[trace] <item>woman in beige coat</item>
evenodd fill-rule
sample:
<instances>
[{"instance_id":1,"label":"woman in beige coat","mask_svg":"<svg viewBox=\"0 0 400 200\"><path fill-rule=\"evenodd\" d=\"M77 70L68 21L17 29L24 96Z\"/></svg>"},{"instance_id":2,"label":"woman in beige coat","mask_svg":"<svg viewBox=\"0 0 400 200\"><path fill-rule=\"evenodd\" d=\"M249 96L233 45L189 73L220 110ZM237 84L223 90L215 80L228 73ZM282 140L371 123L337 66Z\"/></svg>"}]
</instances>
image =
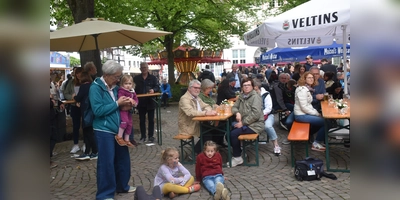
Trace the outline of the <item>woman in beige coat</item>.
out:
<instances>
[{"instance_id":1,"label":"woman in beige coat","mask_svg":"<svg viewBox=\"0 0 400 200\"><path fill-rule=\"evenodd\" d=\"M232 112L235 117L236 115L236 120L234 123L234 129L231 131L230 136L231 145L233 150L232 167L234 167L243 163L243 160L241 156L242 151L240 147L240 142L237 138L242 134L261 133L264 129L264 119L262 109L262 101L261 97L254 89L254 81L250 78L245 78L242 82L241 87L243 92L235 103L232 108Z\"/></svg>"}]
</instances>

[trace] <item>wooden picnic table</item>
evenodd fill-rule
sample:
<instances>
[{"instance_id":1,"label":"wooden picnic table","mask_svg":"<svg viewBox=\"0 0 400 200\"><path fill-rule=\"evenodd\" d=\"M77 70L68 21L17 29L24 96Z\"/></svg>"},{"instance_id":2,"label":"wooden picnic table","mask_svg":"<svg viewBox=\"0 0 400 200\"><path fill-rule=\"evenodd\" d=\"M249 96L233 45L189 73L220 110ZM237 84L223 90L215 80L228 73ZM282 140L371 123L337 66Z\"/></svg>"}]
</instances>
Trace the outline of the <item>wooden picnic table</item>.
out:
<instances>
[{"instance_id":1,"label":"wooden picnic table","mask_svg":"<svg viewBox=\"0 0 400 200\"><path fill-rule=\"evenodd\" d=\"M338 119L346 119L350 120L350 100L347 100L347 106L348 104L347 113L343 114L340 114L337 107L336 109L332 103L330 106L328 101L321 101L322 116L323 116L325 123L325 131L326 157L326 161L327 171L340 172L350 172L350 170L348 169L330 169L330 159L329 146L331 145L344 144L342 143L329 143L328 137L330 133L334 132L338 130L345 129L349 130L349 138L350 136L350 122L349 124L344 126L338 125L338 127L337 128L329 129L329 121L333 119L335 120Z\"/></svg>"},{"instance_id":2,"label":"wooden picnic table","mask_svg":"<svg viewBox=\"0 0 400 200\"><path fill-rule=\"evenodd\" d=\"M221 125L221 123L217 123L220 125L213 126L206 123L200 123L200 139L201 149L203 146L203 134L204 134L212 130L218 130L224 132L226 132L227 136L228 148L228 157L229 167L232 167L231 159L232 159L231 151L230 134L230 128L231 122L230 118L234 115L230 112L224 115L206 116L200 116L192 118L193 121L205 122L206 121L213 121L217 122L221 121L225 121L227 122L223 128ZM206 130L205 130L204 127L210 128Z\"/></svg>"}]
</instances>

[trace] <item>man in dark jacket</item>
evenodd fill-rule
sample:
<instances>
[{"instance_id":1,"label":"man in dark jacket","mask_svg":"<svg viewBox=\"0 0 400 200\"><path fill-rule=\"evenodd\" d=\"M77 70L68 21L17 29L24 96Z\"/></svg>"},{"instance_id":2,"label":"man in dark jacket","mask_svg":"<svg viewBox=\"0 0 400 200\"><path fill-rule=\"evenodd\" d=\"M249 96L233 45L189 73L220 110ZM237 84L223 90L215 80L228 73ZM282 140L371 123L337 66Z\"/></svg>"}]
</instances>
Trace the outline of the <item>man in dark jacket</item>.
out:
<instances>
[{"instance_id":1,"label":"man in dark jacket","mask_svg":"<svg viewBox=\"0 0 400 200\"><path fill-rule=\"evenodd\" d=\"M313 62L313 59L311 55L309 55L306 57L306 61L307 61L304 66L306 67L306 71L309 71L310 68L314 66L315 66Z\"/></svg>"},{"instance_id":2,"label":"man in dark jacket","mask_svg":"<svg viewBox=\"0 0 400 200\"><path fill-rule=\"evenodd\" d=\"M334 73L334 75L332 79L336 82L337 80L337 66L330 64L327 59L323 58L325 59L322 59L321 62L322 66L321 66L320 70L324 71L325 74L327 72L330 71Z\"/></svg>"},{"instance_id":3,"label":"man in dark jacket","mask_svg":"<svg viewBox=\"0 0 400 200\"><path fill-rule=\"evenodd\" d=\"M148 142L153 143L155 139L153 136L154 134L154 113L156 106L156 102L152 98L156 97L139 97L139 103L137 107L139 112L140 127L141 135L140 143L144 143L146 140L146 112L148 119ZM142 62L140 65L141 75L134 76L134 81L136 85L135 90L136 94L147 94L147 93L151 94L160 91L160 87L157 78L149 73L148 63Z\"/></svg>"},{"instance_id":4,"label":"man in dark jacket","mask_svg":"<svg viewBox=\"0 0 400 200\"><path fill-rule=\"evenodd\" d=\"M205 79L208 79L215 83L215 77L213 73L211 72L210 67L211 66L207 65L206 64L205 69L198 78L198 79L200 82Z\"/></svg>"},{"instance_id":5,"label":"man in dark jacket","mask_svg":"<svg viewBox=\"0 0 400 200\"><path fill-rule=\"evenodd\" d=\"M242 78L240 71L238 71L238 66L237 64L233 64L232 67L232 72L228 73L226 78L229 80L229 79L233 77L235 80L236 78L236 82L234 88L235 93L236 91L240 91L240 87Z\"/></svg>"}]
</instances>

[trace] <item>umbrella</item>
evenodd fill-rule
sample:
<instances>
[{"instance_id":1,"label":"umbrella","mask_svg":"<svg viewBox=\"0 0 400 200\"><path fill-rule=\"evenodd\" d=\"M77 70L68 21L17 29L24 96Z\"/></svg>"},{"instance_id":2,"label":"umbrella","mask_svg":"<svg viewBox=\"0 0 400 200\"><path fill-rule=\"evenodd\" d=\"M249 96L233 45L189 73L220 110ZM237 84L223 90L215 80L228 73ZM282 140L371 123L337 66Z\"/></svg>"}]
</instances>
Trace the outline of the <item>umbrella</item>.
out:
<instances>
[{"instance_id":1,"label":"umbrella","mask_svg":"<svg viewBox=\"0 0 400 200\"><path fill-rule=\"evenodd\" d=\"M144 28L106 21L99 18L90 18L80 23L72 25L50 33L50 51L61 51L76 52L100 49L119 46L141 44L161 36L173 33Z\"/></svg>"},{"instance_id":2,"label":"umbrella","mask_svg":"<svg viewBox=\"0 0 400 200\"><path fill-rule=\"evenodd\" d=\"M276 43L278 47L297 47L314 46L331 45L334 40L343 44L343 58L346 59L346 43L350 42L350 0L312 0L267 20L256 28L244 34L244 40L247 46L274 47ZM345 93L347 93L347 81L345 78Z\"/></svg>"}]
</instances>

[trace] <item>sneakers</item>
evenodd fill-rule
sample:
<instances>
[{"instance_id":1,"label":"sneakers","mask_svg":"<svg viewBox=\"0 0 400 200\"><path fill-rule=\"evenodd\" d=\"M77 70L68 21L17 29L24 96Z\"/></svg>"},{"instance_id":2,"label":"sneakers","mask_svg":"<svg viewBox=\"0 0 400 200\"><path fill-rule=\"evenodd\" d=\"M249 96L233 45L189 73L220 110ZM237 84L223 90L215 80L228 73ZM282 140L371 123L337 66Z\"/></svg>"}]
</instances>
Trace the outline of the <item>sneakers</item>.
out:
<instances>
[{"instance_id":1,"label":"sneakers","mask_svg":"<svg viewBox=\"0 0 400 200\"><path fill-rule=\"evenodd\" d=\"M320 144L316 142L313 142L312 147L311 149L315 151L325 151L325 147Z\"/></svg>"},{"instance_id":2,"label":"sneakers","mask_svg":"<svg viewBox=\"0 0 400 200\"><path fill-rule=\"evenodd\" d=\"M82 154L74 159L78 160L82 160L80 161L86 160L90 160L90 156L86 154Z\"/></svg>"},{"instance_id":3,"label":"sneakers","mask_svg":"<svg viewBox=\"0 0 400 200\"><path fill-rule=\"evenodd\" d=\"M200 184L193 184L192 186L188 187L189 193L191 193L199 191L201 187Z\"/></svg>"},{"instance_id":4,"label":"sneakers","mask_svg":"<svg viewBox=\"0 0 400 200\"><path fill-rule=\"evenodd\" d=\"M223 188L224 190L224 185L220 182L219 181L216 185L216 191L214 195L214 200L219 200L221 199Z\"/></svg>"},{"instance_id":5,"label":"sneakers","mask_svg":"<svg viewBox=\"0 0 400 200\"><path fill-rule=\"evenodd\" d=\"M230 197L228 196L229 194L228 190L225 188L222 190L222 199L225 200L230 200Z\"/></svg>"},{"instance_id":6,"label":"sneakers","mask_svg":"<svg viewBox=\"0 0 400 200\"><path fill-rule=\"evenodd\" d=\"M291 143L290 140L289 142L287 138L285 138L282 142L282 144L287 145Z\"/></svg>"},{"instance_id":7,"label":"sneakers","mask_svg":"<svg viewBox=\"0 0 400 200\"><path fill-rule=\"evenodd\" d=\"M146 138L141 138L138 143L141 144L145 143Z\"/></svg>"},{"instance_id":8,"label":"sneakers","mask_svg":"<svg viewBox=\"0 0 400 200\"><path fill-rule=\"evenodd\" d=\"M91 153L89 156L91 161L92 160L97 160L98 158L98 153L94 154L95 153Z\"/></svg>"},{"instance_id":9,"label":"sneakers","mask_svg":"<svg viewBox=\"0 0 400 200\"><path fill-rule=\"evenodd\" d=\"M154 137L150 137L148 140L149 143L154 143L155 139Z\"/></svg>"},{"instance_id":10,"label":"sneakers","mask_svg":"<svg viewBox=\"0 0 400 200\"><path fill-rule=\"evenodd\" d=\"M126 192L131 193L132 193L136 191L136 187L130 186L129 190Z\"/></svg>"},{"instance_id":11,"label":"sneakers","mask_svg":"<svg viewBox=\"0 0 400 200\"><path fill-rule=\"evenodd\" d=\"M288 129L285 124L281 121L280 122L280 126L284 129L288 131Z\"/></svg>"},{"instance_id":12,"label":"sneakers","mask_svg":"<svg viewBox=\"0 0 400 200\"><path fill-rule=\"evenodd\" d=\"M83 154L84 152L85 154L86 147L84 143L81 148Z\"/></svg>"},{"instance_id":13,"label":"sneakers","mask_svg":"<svg viewBox=\"0 0 400 200\"><path fill-rule=\"evenodd\" d=\"M239 165L243 163L243 158L241 157L232 157L231 164L232 162L232 167L237 167L235 166ZM227 164L228 168L229 166L229 161Z\"/></svg>"},{"instance_id":14,"label":"sneakers","mask_svg":"<svg viewBox=\"0 0 400 200\"><path fill-rule=\"evenodd\" d=\"M70 152L70 153L74 154L80 150L79 145L77 144L75 144L72 148Z\"/></svg>"},{"instance_id":15,"label":"sneakers","mask_svg":"<svg viewBox=\"0 0 400 200\"><path fill-rule=\"evenodd\" d=\"M281 147L277 146L275 147L274 148L274 154L277 156L281 155Z\"/></svg>"}]
</instances>

